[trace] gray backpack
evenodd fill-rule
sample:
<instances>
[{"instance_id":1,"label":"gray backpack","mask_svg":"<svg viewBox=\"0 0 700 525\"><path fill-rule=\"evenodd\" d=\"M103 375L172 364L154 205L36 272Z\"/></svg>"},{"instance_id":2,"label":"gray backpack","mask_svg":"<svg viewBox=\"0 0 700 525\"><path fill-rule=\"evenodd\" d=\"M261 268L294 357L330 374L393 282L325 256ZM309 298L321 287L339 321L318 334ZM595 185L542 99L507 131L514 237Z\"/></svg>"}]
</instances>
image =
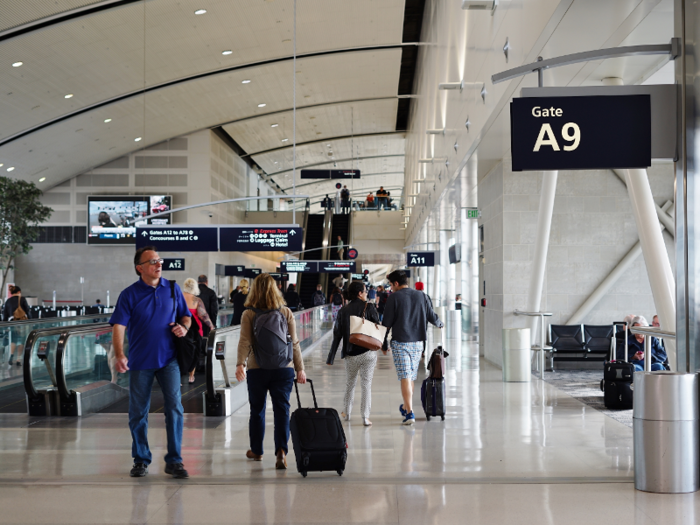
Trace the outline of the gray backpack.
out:
<instances>
[{"instance_id":1,"label":"gray backpack","mask_svg":"<svg viewBox=\"0 0 700 525\"><path fill-rule=\"evenodd\" d=\"M252 308L256 315L253 322L254 341L253 350L258 366L262 369L269 369L267 370L286 368L293 359L293 345L286 318L280 310L261 310Z\"/></svg>"}]
</instances>

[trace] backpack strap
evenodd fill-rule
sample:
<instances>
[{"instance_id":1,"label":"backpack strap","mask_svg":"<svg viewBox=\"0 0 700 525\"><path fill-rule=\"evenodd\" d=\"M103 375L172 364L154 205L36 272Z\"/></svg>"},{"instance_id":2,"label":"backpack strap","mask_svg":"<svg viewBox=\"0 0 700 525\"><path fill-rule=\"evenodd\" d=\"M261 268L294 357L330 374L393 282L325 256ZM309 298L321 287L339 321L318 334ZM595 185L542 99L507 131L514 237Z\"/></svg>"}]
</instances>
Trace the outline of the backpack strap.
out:
<instances>
[{"instance_id":1,"label":"backpack strap","mask_svg":"<svg viewBox=\"0 0 700 525\"><path fill-rule=\"evenodd\" d=\"M176 324L178 323L177 318L177 310L175 294L175 281L171 280L169 280L169 284L171 293L171 297L173 304L173 313L174 321Z\"/></svg>"}]
</instances>

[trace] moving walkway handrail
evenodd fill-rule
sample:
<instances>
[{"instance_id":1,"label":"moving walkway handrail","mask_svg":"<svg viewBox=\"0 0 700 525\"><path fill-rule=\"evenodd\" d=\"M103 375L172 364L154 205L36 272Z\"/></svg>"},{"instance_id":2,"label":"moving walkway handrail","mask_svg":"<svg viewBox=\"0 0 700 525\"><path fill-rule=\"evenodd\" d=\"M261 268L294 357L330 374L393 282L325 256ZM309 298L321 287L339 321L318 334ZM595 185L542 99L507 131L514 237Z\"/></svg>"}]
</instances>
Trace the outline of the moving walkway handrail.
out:
<instances>
[{"instance_id":1,"label":"moving walkway handrail","mask_svg":"<svg viewBox=\"0 0 700 525\"><path fill-rule=\"evenodd\" d=\"M31 359L34 345L38 338L56 335L61 335L68 327L64 326L62 327L56 327L33 330L28 336L25 345L24 354L23 377L26 395L31 399L35 399L40 395L34 386L32 374ZM54 384L55 387L59 386Z\"/></svg>"},{"instance_id":2,"label":"moving walkway handrail","mask_svg":"<svg viewBox=\"0 0 700 525\"><path fill-rule=\"evenodd\" d=\"M206 362L205 366L206 380L206 387L207 395L212 398L216 395L216 388L213 375L215 347L217 336L225 335L240 330L240 325L224 327L213 330L208 334L206 346ZM297 311L293 313L296 322L300 317L319 309L327 308L330 305L321 305L315 307ZM222 366L224 373L225 386L230 388L230 381L225 366L225 356L226 349L224 346L224 353L216 358L222 362Z\"/></svg>"},{"instance_id":3,"label":"moving walkway handrail","mask_svg":"<svg viewBox=\"0 0 700 525\"><path fill-rule=\"evenodd\" d=\"M110 323L100 323L91 325L80 325L68 327L64 327L64 331L60 333L56 351L56 371L57 387L61 399L67 400L71 397L71 392L68 388L65 375L65 367L64 362L66 346L71 336L78 335L84 335L96 332L107 330L111 331L112 327Z\"/></svg>"},{"instance_id":4,"label":"moving walkway handrail","mask_svg":"<svg viewBox=\"0 0 700 525\"><path fill-rule=\"evenodd\" d=\"M629 328L631 333L643 335L645 339L644 366L645 372L651 372L652 350L652 345L651 338L655 337L672 339L676 339L676 333L672 331L664 330L654 327L645 327L633 326Z\"/></svg>"},{"instance_id":5,"label":"moving walkway handrail","mask_svg":"<svg viewBox=\"0 0 700 525\"><path fill-rule=\"evenodd\" d=\"M0 322L0 330L4 328L24 325L29 324L34 324L44 322L72 322L100 318L110 316L112 313L104 313L102 314L93 314L84 316L62 317L50 317L34 318L18 321L8 321Z\"/></svg>"}]
</instances>

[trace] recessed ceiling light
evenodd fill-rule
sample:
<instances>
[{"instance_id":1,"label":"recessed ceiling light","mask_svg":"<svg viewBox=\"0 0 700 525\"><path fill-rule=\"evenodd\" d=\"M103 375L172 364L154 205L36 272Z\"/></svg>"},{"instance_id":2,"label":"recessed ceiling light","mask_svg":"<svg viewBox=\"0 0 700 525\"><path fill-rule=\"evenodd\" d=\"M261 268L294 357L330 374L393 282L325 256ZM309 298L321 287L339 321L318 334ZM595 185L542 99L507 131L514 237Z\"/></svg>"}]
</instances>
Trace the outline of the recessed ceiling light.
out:
<instances>
[{"instance_id":1,"label":"recessed ceiling light","mask_svg":"<svg viewBox=\"0 0 700 525\"><path fill-rule=\"evenodd\" d=\"M222 55L230 55L232 54L232 50L226 50L222 52Z\"/></svg>"},{"instance_id":2,"label":"recessed ceiling light","mask_svg":"<svg viewBox=\"0 0 700 525\"><path fill-rule=\"evenodd\" d=\"M0 167L4 166L4 164L2 163L0 163Z\"/></svg>"},{"instance_id":3,"label":"recessed ceiling light","mask_svg":"<svg viewBox=\"0 0 700 525\"><path fill-rule=\"evenodd\" d=\"M137 142L138 142L142 140L142 137L138 137L134 139L136 143Z\"/></svg>"},{"instance_id":4,"label":"recessed ceiling light","mask_svg":"<svg viewBox=\"0 0 700 525\"><path fill-rule=\"evenodd\" d=\"M65 99L69 99L73 97L75 95L71 94L68 94L64 96Z\"/></svg>"},{"instance_id":5,"label":"recessed ceiling light","mask_svg":"<svg viewBox=\"0 0 700 525\"><path fill-rule=\"evenodd\" d=\"M201 15L206 13L207 11L204 9L199 9L194 12L195 15Z\"/></svg>"},{"instance_id":6,"label":"recessed ceiling light","mask_svg":"<svg viewBox=\"0 0 700 525\"><path fill-rule=\"evenodd\" d=\"M261 103L257 105L260 109L261 108L266 106L266 103Z\"/></svg>"},{"instance_id":7,"label":"recessed ceiling light","mask_svg":"<svg viewBox=\"0 0 700 525\"><path fill-rule=\"evenodd\" d=\"M274 128L278 127L279 124L272 124L271 127Z\"/></svg>"},{"instance_id":8,"label":"recessed ceiling light","mask_svg":"<svg viewBox=\"0 0 700 525\"><path fill-rule=\"evenodd\" d=\"M19 61L14 63L11 65L14 67L19 67L23 65L23 62Z\"/></svg>"},{"instance_id":9,"label":"recessed ceiling light","mask_svg":"<svg viewBox=\"0 0 700 525\"><path fill-rule=\"evenodd\" d=\"M243 81L242 79L242 84L248 84L252 81L248 79L244 79Z\"/></svg>"},{"instance_id":10,"label":"recessed ceiling light","mask_svg":"<svg viewBox=\"0 0 700 525\"><path fill-rule=\"evenodd\" d=\"M8 170L6 171L10 172L14 170L15 169L14 167L10 167L6 169Z\"/></svg>"},{"instance_id":11,"label":"recessed ceiling light","mask_svg":"<svg viewBox=\"0 0 700 525\"><path fill-rule=\"evenodd\" d=\"M108 118L103 121L106 123L108 123L112 121L112 119L110 118Z\"/></svg>"},{"instance_id":12,"label":"recessed ceiling light","mask_svg":"<svg viewBox=\"0 0 700 525\"><path fill-rule=\"evenodd\" d=\"M42 182L46 180L46 177L43 177L39 179L39 182Z\"/></svg>"},{"instance_id":13,"label":"recessed ceiling light","mask_svg":"<svg viewBox=\"0 0 700 525\"><path fill-rule=\"evenodd\" d=\"M285 138L280 141L282 142L286 142L290 139L287 138Z\"/></svg>"}]
</instances>

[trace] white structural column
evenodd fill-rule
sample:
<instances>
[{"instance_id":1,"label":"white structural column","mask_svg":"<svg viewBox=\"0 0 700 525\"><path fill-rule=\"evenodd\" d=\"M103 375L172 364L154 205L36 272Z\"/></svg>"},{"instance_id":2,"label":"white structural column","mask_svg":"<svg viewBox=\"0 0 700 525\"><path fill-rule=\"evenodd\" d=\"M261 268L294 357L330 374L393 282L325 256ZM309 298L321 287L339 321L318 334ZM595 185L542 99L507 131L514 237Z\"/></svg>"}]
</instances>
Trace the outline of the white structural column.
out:
<instances>
[{"instance_id":1,"label":"white structural column","mask_svg":"<svg viewBox=\"0 0 700 525\"><path fill-rule=\"evenodd\" d=\"M627 182L627 186L633 210L653 297L662 330L675 331L676 323L675 281L657 217L656 207L653 198L646 170L642 169L624 170ZM666 345L674 347L669 349L669 361L674 369L676 368L675 351L675 345Z\"/></svg>"},{"instance_id":2,"label":"white structural column","mask_svg":"<svg viewBox=\"0 0 700 525\"><path fill-rule=\"evenodd\" d=\"M527 300L527 311L534 312L540 311L542 294L543 290L551 225L556 190L558 171L544 171L543 175L538 217L537 232L534 255L532 265L532 271ZM530 317L531 341L534 345L536 336L539 332L537 328L539 317Z\"/></svg>"}]
</instances>

